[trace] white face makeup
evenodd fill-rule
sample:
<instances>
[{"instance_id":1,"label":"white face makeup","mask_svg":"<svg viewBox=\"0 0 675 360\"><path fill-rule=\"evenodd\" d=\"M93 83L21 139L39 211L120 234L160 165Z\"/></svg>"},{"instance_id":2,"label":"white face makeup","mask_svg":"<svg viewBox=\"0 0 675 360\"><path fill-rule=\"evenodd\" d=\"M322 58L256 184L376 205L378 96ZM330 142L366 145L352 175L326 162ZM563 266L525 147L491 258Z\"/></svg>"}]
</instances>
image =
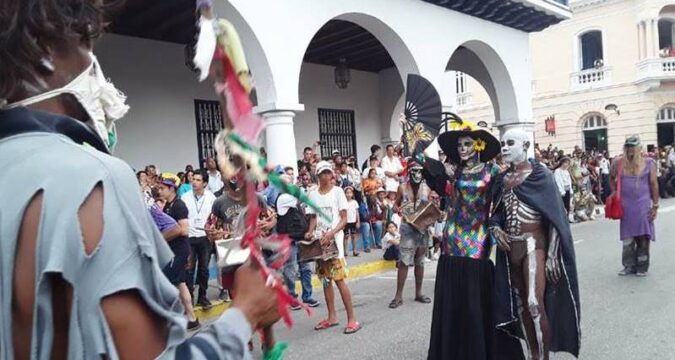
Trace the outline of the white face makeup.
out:
<instances>
[{"instance_id":1,"label":"white face makeup","mask_svg":"<svg viewBox=\"0 0 675 360\"><path fill-rule=\"evenodd\" d=\"M458 154L461 160L465 161L469 159L475 155L474 143L474 139L468 136L463 136L458 139L457 148Z\"/></svg>"},{"instance_id":2,"label":"white face makeup","mask_svg":"<svg viewBox=\"0 0 675 360\"><path fill-rule=\"evenodd\" d=\"M504 161L509 164L516 164L521 163L527 160L527 152L529 145L529 138L527 133L519 129L513 129L508 131L502 136L501 145L502 149L501 151Z\"/></svg>"}]
</instances>

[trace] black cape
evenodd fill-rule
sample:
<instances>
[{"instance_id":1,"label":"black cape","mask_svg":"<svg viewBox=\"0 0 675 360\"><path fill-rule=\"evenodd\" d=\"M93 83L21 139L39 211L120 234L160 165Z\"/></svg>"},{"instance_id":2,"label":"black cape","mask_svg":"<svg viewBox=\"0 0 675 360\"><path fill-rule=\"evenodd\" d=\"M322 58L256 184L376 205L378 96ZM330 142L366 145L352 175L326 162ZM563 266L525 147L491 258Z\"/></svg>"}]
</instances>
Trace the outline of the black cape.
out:
<instances>
[{"instance_id":1,"label":"black cape","mask_svg":"<svg viewBox=\"0 0 675 360\"><path fill-rule=\"evenodd\" d=\"M576 264L572 235L563 203L551 172L540 163L533 163L533 171L522 184L513 189L520 200L538 211L549 225L555 227L560 237L560 254L563 274L557 284L547 283L545 298L545 306L552 332L551 352L568 352L578 357L580 346L580 306ZM498 249L496 262L495 281L496 290L495 317L497 328L515 337L524 338L517 310L517 302L511 289L508 259L506 253ZM503 225L503 204L501 204L501 192L503 181L503 174L496 179L496 190L494 202L497 206L491 220L491 225Z\"/></svg>"}]
</instances>

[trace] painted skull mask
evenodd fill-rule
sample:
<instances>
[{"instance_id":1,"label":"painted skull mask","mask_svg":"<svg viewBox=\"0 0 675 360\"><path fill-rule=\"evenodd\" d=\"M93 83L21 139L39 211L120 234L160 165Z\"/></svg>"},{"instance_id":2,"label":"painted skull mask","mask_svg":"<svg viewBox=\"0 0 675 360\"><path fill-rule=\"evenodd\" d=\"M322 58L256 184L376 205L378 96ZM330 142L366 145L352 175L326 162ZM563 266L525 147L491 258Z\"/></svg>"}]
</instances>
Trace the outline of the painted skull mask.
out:
<instances>
[{"instance_id":1,"label":"painted skull mask","mask_svg":"<svg viewBox=\"0 0 675 360\"><path fill-rule=\"evenodd\" d=\"M476 153L474 146L474 139L469 136L462 136L458 138L457 146L457 150L459 157L461 161L466 161L473 157Z\"/></svg>"},{"instance_id":2,"label":"painted skull mask","mask_svg":"<svg viewBox=\"0 0 675 360\"><path fill-rule=\"evenodd\" d=\"M510 164L518 164L527 161L527 151L529 147L529 137L527 133L520 129L511 129L504 133L501 140L501 152L504 162Z\"/></svg>"}]
</instances>

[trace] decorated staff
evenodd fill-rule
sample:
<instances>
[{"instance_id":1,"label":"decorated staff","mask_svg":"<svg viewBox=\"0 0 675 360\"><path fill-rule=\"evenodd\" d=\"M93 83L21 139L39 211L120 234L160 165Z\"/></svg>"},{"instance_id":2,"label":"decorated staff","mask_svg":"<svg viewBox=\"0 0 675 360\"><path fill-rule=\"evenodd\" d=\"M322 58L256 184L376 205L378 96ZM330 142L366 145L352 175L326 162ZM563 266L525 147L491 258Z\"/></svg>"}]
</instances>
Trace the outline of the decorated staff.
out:
<instances>
[{"instance_id":1,"label":"decorated staff","mask_svg":"<svg viewBox=\"0 0 675 360\"><path fill-rule=\"evenodd\" d=\"M199 73L199 80L203 81L209 74L214 75L215 89L220 98L222 106L226 111L224 130L217 136L215 145L219 164L225 177L232 178L245 183L247 212L241 247L250 249L250 260L262 269L262 273L268 285L276 290L279 301L279 312L287 325L292 326L292 320L288 309L289 305L300 305L311 315L310 309L290 295L283 285L283 281L276 271L287 261L290 250L290 239L285 235L263 235L256 227L260 209L256 200L254 182L259 181L268 181L283 191L293 195L325 217L322 211L307 199L298 188L293 185L284 183L267 165L266 161L257 150L259 136L264 127L262 119L253 113L249 95L252 87L250 74L241 43L238 34L230 22L214 17L211 0L197 0L197 9L200 14L199 25L200 29L193 61ZM274 343L272 328L265 328L261 334L265 349L264 359L281 359L287 345L283 343ZM267 264L260 249L266 249L274 254L271 262Z\"/></svg>"}]
</instances>

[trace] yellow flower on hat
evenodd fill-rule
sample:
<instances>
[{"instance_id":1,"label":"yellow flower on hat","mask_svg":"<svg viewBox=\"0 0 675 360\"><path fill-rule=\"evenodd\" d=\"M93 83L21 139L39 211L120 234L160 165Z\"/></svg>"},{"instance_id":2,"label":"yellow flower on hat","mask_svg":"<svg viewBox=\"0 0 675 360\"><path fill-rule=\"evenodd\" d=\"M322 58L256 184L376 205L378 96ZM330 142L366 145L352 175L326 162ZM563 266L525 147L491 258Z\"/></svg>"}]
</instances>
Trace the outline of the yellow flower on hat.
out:
<instances>
[{"instance_id":1,"label":"yellow flower on hat","mask_svg":"<svg viewBox=\"0 0 675 360\"><path fill-rule=\"evenodd\" d=\"M476 139L473 146L475 151L478 152L482 152L486 149L487 143L482 139Z\"/></svg>"}]
</instances>

